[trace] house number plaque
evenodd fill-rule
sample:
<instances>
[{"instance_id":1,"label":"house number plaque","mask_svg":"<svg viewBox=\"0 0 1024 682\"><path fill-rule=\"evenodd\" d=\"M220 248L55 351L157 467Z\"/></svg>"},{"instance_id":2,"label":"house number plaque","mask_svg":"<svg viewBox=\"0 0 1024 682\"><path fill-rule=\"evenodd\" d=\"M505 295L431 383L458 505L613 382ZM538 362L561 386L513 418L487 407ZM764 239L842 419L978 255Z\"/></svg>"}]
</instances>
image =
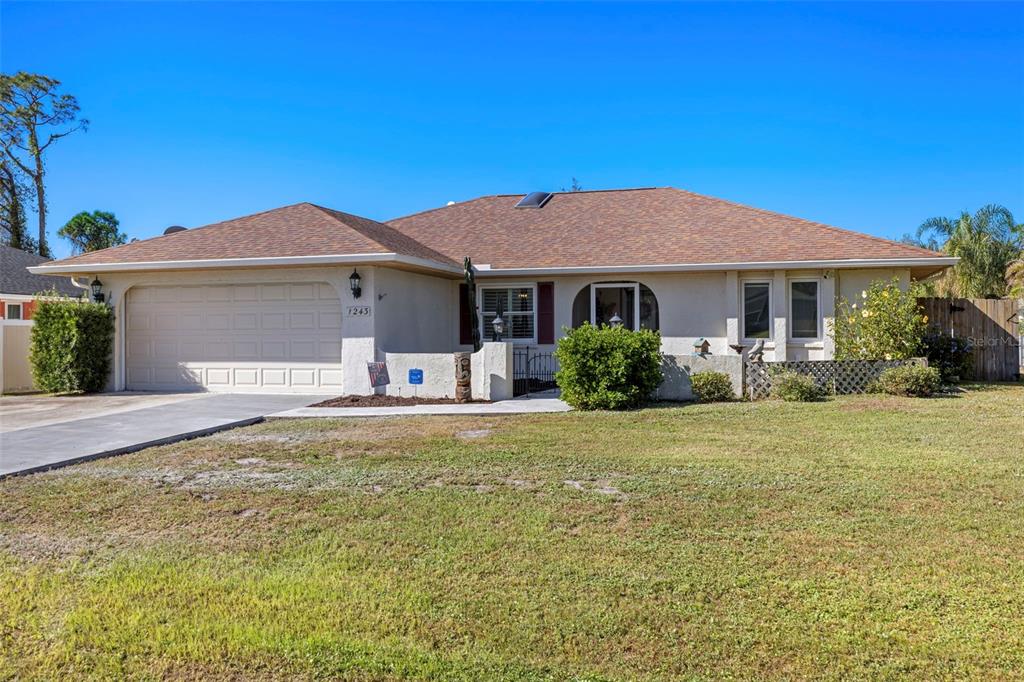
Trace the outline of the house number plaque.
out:
<instances>
[{"instance_id":1,"label":"house number plaque","mask_svg":"<svg viewBox=\"0 0 1024 682\"><path fill-rule=\"evenodd\" d=\"M348 317L370 317L372 314L372 306L347 306L345 315Z\"/></svg>"}]
</instances>

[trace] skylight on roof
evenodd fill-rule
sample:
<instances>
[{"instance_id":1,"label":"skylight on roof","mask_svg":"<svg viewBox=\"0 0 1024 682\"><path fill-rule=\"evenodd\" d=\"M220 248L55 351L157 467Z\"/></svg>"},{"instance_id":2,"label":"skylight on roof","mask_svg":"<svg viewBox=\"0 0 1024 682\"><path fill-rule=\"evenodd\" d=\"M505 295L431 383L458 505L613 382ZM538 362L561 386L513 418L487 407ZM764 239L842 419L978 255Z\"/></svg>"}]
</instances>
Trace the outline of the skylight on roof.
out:
<instances>
[{"instance_id":1,"label":"skylight on roof","mask_svg":"<svg viewBox=\"0 0 1024 682\"><path fill-rule=\"evenodd\" d=\"M539 208L543 207L553 194L546 192L537 191L528 194L515 205L516 208Z\"/></svg>"}]
</instances>

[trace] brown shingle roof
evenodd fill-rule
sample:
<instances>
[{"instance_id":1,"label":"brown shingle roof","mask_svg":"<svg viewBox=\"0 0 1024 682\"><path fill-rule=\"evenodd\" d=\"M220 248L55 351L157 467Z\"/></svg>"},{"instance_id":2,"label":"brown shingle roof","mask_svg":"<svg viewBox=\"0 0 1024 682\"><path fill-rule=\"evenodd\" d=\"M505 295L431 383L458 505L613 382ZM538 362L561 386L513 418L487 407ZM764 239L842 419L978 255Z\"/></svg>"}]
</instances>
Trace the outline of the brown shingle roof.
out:
<instances>
[{"instance_id":1,"label":"brown shingle roof","mask_svg":"<svg viewBox=\"0 0 1024 682\"><path fill-rule=\"evenodd\" d=\"M489 196L392 220L386 224L307 203L302 203L49 263L56 266L246 258L269 258L394 253L433 261L451 267L468 255L478 264L498 269L710 264L934 258L943 255L920 248L672 188L557 193L540 209L514 208L523 195Z\"/></svg>"},{"instance_id":2,"label":"brown shingle roof","mask_svg":"<svg viewBox=\"0 0 1024 682\"><path fill-rule=\"evenodd\" d=\"M300 203L239 218L56 261L46 265L77 265L142 262L329 255L364 255L391 253L422 258L450 265L457 264L445 256L419 243L386 224L307 203Z\"/></svg>"},{"instance_id":3,"label":"brown shingle roof","mask_svg":"<svg viewBox=\"0 0 1024 682\"><path fill-rule=\"evenodd\" d=\"M672 188L557 193L540 209L514 208L523 195L488 196L388 221L390 225L452 258L471 256L476 264L500 268L528 268L769 262L876 259L906 259L938 257L942 254L892 241Z\"/></svg>"}]
</instances>

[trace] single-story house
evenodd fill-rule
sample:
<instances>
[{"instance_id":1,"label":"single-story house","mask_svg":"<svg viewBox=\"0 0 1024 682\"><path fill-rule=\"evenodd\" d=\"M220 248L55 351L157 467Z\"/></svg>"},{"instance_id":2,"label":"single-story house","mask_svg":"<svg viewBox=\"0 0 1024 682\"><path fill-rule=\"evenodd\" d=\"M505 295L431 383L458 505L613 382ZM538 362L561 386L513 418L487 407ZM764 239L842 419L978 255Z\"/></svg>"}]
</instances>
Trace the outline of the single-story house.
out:
<instances>
[{"instance_id":1,"label":"single-story house","mask_svg":"<svg viewBox=\"0 0 1024 682\"><path fill-rule=\"evenodd\" d=\"M62 295L78 297L84 293L65 277L33 274L27 268L49 261L44 257L5 245L0 245L0 392L32 390L32 378L28 357L31 323L38 294L53 290Z\"/></svg>"},{"instance_id":2,"label":"single-story house","mask_svg":"<svg viewBox=\"0 0 1024 682\"><path fill-rule=\"evenodd\" d=\"M833 349L826 330L838 296L855 297L874 280L898 278L903 285L950 267L957 259L916 247L673 188L494 195L451 204L382 223L305 202L35 266L32 272L100 280L118 319L111 389L154 390L294 391L357 394L372 393L366 363L387 359L393 379L411 361L402 354L448 354L472 349L471 325L478 325L484 340L492 338L492 321L500 311L511 346L549 352L564 329L590 322L660 330L666 355L690 355L703 340L710 355L730 355L761 341L767 360L832 358ZM476 315L468 309L463 258L470 257L476 268Z\"/></svg>"}]
</instances>

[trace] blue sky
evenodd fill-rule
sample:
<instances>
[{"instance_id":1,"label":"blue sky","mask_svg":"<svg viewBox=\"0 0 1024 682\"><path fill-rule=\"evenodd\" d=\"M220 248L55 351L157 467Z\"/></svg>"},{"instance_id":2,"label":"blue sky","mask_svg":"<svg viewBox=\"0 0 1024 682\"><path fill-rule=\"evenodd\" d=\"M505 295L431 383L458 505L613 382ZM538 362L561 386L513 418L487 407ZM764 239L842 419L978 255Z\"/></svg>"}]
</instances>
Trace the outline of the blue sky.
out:
<instances>
[{"instance_id":1,"label":"blue sky","mask_svg":"<svg viewBox=\"0 0 1024 682\"><path fill-rule=\"evenodd\" d=\"M49 159L51 220L54 230L79 210L113 210L130 236L149 237L171 224L195 226L304 200L382 220L484 194L559 189L576 176L587 189L671 185L879 235L897 238L931 215L950 215L991 202L1003 203L1024 220L1024 4L615 4L55 3L5 1L0 9L0 59L3 71L29 70L57 77L78 97L92 128L56 145ZM59 257L69 248L53 241Z\"/></svg>"}]
</instances>

